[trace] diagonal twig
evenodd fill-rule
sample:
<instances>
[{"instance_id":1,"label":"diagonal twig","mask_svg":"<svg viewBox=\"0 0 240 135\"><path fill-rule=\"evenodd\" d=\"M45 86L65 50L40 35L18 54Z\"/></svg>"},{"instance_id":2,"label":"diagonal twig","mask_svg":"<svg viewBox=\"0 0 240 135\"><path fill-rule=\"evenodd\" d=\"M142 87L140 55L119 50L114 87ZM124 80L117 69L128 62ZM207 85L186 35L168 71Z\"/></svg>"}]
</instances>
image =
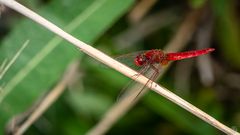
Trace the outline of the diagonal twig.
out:
<instances>
[{"instance_id":1,"label":"diagonal twig","mask_svg":"<svg viewBox=\"0 0 240 135\"><path fill-rule=\"evenodd\" d=\"M142 0L130 11L132 12L130 12L128 17L131 23L136 23L140 21L138 20L141 20L147 13L157 1L158 0Z\"/></svg>"},{"instance_id":2,"label":"diagonal twig","mask_svg":"<svg viewBox=\"0 0 240 135\"><path fill-rule=\"evenodd\" d=\"M24 15L38 23L68 41L73 44L82 51L87 54L101 62L116 70L129 77L130 78L134 79L134 75L138 73L117 61L108 56L102 52L96 49L77 39L64 31L52 23L37 14L23 6L17 2L13 0L0 0L0 4L1 3L11 8ZM147 86L149 88L173 102L200 118L206 122L212 125L222 131L228 134L231 134L240 135L239 133L224 125L215 119L199 109L181 98L176 95L170 91L163 87L162 87L154 82L150 81ZM146 84L148 80L149 79L141 75L136 79L135 77L136 81L142 84Z\"/></svg>"}]
</instances>

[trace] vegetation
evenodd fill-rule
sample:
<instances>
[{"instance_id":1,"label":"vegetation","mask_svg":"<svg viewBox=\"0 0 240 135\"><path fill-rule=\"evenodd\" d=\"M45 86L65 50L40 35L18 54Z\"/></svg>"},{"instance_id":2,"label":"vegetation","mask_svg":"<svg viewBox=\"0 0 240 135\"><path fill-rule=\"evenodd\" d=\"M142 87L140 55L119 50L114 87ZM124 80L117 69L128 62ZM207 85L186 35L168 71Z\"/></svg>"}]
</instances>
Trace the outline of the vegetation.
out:
<instances>
[{"instance_id":1,"label":"vegetation","mask_svg":"<svg viewBox=\"0 0 240 135\"><path fill-rule=\"evenodd\" d=\"M32 9L55 24L79 39L91 45L105 53L114 57L120 55L141 50L160 49L167 51L179 51L213 47L216 51L207 56L180 61L172 63L164 74L157 82L218 120L227 126L239 132L240 128L240 76L239 72L240 68L240 38L239 7L239 1L235 0L230 1L218 0L209 1L205 0L169 1L144 0L140 1L128 0L42 0L21 0L22 4ZM4 132L14 132L38 108L37 104L45 101L51 105L27 130L25 134L61 134L74 135L85 134L97 124L114 104L118 102L117 98L120 92L131 80L113 69L102 66L99 62L80 51L75 47L34 22L5 7L1 14L0 27L1 36L0 49L0 130ZM149 91L123 116L111 127L107 134L202 134L221 134L219 130L205 122L156 93ZM52 105L49 100L44 97L57 89L65 90L55 94L56 101ZM3 72L14 57L20 53L7 70ZM69 70L74 72L68 76ZM162 72L166 70L164 66ZM23 50L19 49L24 46Z\"/></svg>"}]
</instances>

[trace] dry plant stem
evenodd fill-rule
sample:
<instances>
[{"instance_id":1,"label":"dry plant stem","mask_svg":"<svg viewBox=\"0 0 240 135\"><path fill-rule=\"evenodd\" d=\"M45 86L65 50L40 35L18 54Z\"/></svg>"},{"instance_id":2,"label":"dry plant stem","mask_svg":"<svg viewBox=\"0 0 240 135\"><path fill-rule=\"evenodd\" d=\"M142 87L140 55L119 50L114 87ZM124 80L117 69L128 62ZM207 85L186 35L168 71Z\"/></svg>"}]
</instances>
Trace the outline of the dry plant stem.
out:
<instances>
[{"instance_id":1,"label":"dry plant stem","mask_svg":"<svg viewBox=\"0 0 240 135\"><path fill-rule=\"evenodd\" d=\"M206 48L210 46L211 42L211 37L213 29L214 21L213 16L210 15L210 18L209 15L210 10L209 12L207 12L203 19L207 20L199 29L197 35L196 33L196 38L198 50L200 48ZM205 86L211 86L214 82L213 68L212 67L211 60L208 55L205 55L205 56L197 58L197 64L201 81Z\"/></svg>"},{"instance_id":2,"label":"dry plant stem","mask_svg":"<svg viewBox=\"0 0 240 135\"><path fill-rule=\"evenodd\" d=\"M14 130L14 135L21 135L37 120L47 109L52 104L53 104L64 91L67 85L71 82L75 75L77 71L78 67L78 63L76 62L72 64L71 64L67 70L63 78L56 86L42 101L31 114L23 123Z\"/></svg>"},{"instance_id":3,"label":"dry plant stem","mask_svg":"<svg viewBox=\"0 0 240 135\"><path fill-rule=\"evenodd\" d=\"M127 47L132 46L141 40L145 37L155 32L161 28L172 23L177 21L179 18L179 17L175 15L173 10L172 9L168 9L168 10L163 11L150 15L146 17L138 23L133 25L125 31L121 33L114 38L114 40L116 43L116 47L120 49L126 48Z\"/></svg>"},{"instance_id":4,"label":"dry plant stem","mask_svg":"<svg viewBox=\"0 0 240 135\"><path fill-rule=\"evenodd\" d=\"M83 42L80 41L53 24L37 14L30 10L13 0L0 0L0 3L5 5L15 10L42 25L51 31L73 44L92 57L113 68L125 75L131 78L135 78L134 77L137 73L137 72L116 61L110 57L103 53L97 50ZM147 86L156 92L187 110L205 121L214 126L220 130L228 134L231 134L240 135L240 134L228 127L224 125L204 112L192 105L166 89L153 82L150 82ZM147 78L141 75L139 75L139 77L135 80L143 84L145 84L148 80Z\"/></svg>"},{"instance_id":5,"label":"dry plant stem","mask_svg":"<svg viewBox=\"0 0 240 135\"><path fill-rule=\"evenodd\" d=\"M129 19L131 22L132 23L137 23L138 21L144 17L144 16L151 8L157 1L158 0L141 0L133 9L130 13L129 15Z\"/></svg>"},{"instance_id":6,"label":"dry plant stem","mask_svg":"<svg viewBox=\"0 0 240 135\"><path fill-rule=\"evenodd\" d=\"M194 33L199 21L199 19L202 13L202 10L206 9L204 8L196 11L190 12L187 16L184 22L185 23L182 23L179 29L173 38L169 44L168 42L168 44L164 50L165 51L175 52L182 49L188 43L192 37L193 33Z\"/></svg>"}]
</instances>

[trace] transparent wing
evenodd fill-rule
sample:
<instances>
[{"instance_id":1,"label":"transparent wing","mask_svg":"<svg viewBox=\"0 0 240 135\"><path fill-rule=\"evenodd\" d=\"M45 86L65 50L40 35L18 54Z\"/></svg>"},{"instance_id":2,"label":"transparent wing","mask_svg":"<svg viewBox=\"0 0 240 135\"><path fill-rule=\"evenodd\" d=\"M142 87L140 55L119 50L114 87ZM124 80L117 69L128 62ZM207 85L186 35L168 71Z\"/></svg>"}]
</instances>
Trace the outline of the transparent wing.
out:
<instances>
[{"instance_id":1,"label":"transparent wing","mask_svg":"<svg viewBox=\"0 0 240 135\"><path fill-rule=\"evenodd\" d=\"M135 96L135 100L139 95L141 95L142 92L145 91L146 85L151 81L149 80L155 81L160 73L161 71L162 66L159 64L155 64L153 65L147 65L144 67L143 67L139 70L139 74L138 74L134 77L137 79L139 75L140 74L144 75L148 78L149 78L148 82L144 85L140 84L136 85L136 82L133 80L130 81L120 92L117 98L117 101L119 101L126 97L133 94L131 93L134 92L136 97ZM134 91L137 90L137 93Z\"/></svg>"},{"instance_id":2,"label":"transparent wing","mask_svg":"<svg viewBox=\"0 0 240 135\"><path fill-rule=\"evenodd\" d=\"M115 57L116 60L130 67L131 68L136 69L134 70L139 70L141 67L136 66L134 62L135 57L138 55L143 53L147 51L148 50L142 50L144 51L139 51L135 52L122 55Z\"/></svg>"},{"instance_id":3,"label":"transparent wing","mask_svg":"<svg viewBox=\"0 0 240 135\"><path fill-rule=\"evenodd\" d=\"M138 71L142 68L137 66L136 66L134 62L135 57L140 54L145 52L148 50L142 50L144 51L139 51L131 53L120 55L116 55L118 56L114 57L114 59L120 62L133 69L137 71ZM107 65L101 64L99 65L103 68L109 69L108 68L110 67L105 66Z\"/></svg>"}]
</instances>

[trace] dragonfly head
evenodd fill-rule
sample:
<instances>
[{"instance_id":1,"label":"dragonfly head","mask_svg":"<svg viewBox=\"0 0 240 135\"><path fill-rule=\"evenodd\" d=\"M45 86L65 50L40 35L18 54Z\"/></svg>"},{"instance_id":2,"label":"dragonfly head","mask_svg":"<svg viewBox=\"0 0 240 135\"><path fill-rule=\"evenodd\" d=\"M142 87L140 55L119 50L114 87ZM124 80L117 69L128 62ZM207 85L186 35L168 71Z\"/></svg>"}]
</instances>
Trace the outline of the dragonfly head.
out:
<instances>
[{"instance_id":1,"label":"dragonfly head","mask_svg":"<svg viewBox=\"0 0 240 135\"><path fill-rule=\"evenodd\" d=\"M146 57L143 55L139 55L135 57L134 62L136 66L144 66L142 65L146 64Z\"/></svg>"}]
</instances>

